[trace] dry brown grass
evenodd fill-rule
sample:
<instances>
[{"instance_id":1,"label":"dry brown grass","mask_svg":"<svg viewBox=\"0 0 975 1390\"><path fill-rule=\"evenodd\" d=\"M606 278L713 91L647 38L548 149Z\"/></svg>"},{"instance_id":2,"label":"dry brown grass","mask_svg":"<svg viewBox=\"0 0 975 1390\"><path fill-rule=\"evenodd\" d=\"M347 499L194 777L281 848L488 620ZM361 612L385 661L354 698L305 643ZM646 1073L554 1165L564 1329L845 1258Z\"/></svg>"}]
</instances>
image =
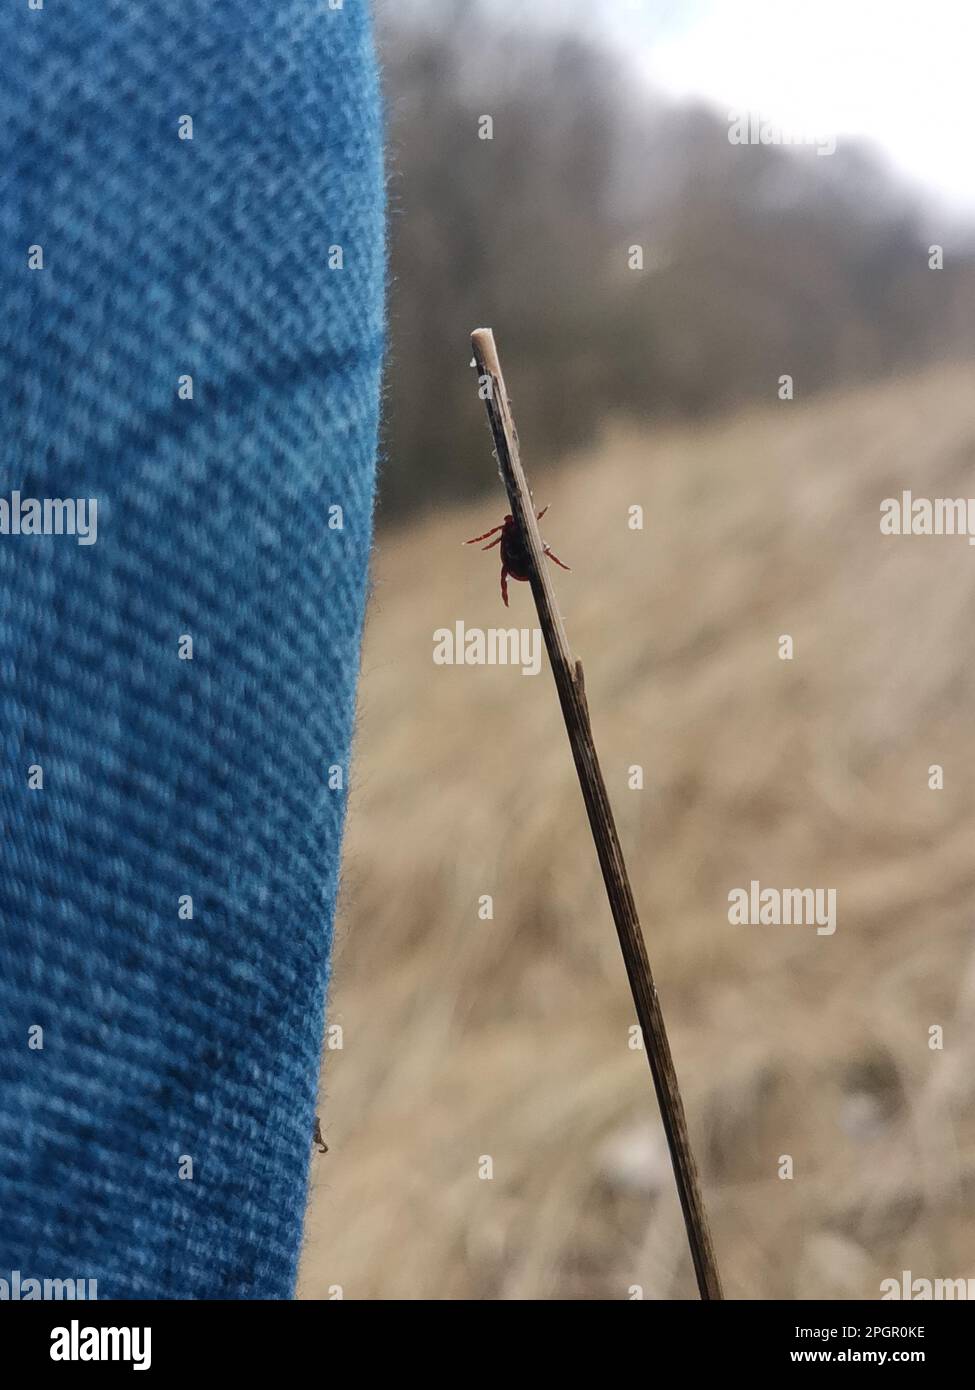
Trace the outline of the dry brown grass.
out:
<instances>
[{"instance_id":1,"label":"dry brown grass","mask_svg":"<svg viewBox=\"0 0 975 1390\"><path fill-rule=\"evenodd\" d=\"M969 496L975 460L975 398L967 365L807 404L778 404L719 424L641 438L611 430L600 449L535 484L547 537L574 573L555 572L572 645L585 661L592 718L669 1026L728 1296L749 1298L878 1297L880 1279L907 1268L932 1278L973 1275L975 944L971 929L975 808L974 662L975 554L962 538L882 538L878 503L906 486L925 496ZM379 539L367 639L329 1021L344 1025L344 1050L327 1054L322 1107L330 1153L316 1162L299 1293L314 1299L338 1283L347 1298L625 1298L634 1283L650 1298L694 1296L693 1281L643 1055L627 1048L632 1006L547 668L533 680L510 668L434 667L432 631L462 618L468 626L533 625L530 590L513 584L510 618L499 603L496 556L460 546L504 512L500 484L495 505L466 508ZM766 885L836 887L840 925L831 938L804 927L730 927L726 893L754 878ZM628 504L645 506L645 531L626 529ZM646 790L626 789L629 764L644 765ZM945 765L945 790L927 790L930 763ZM478 921L477 897L494 895L494 921ZM794 636L795 661L778 660L779 634ZM944 1025L945 1051L929 1051L927 1028ZM794 1156L795 1180L777 1177L779 1154ZM494 1181L477 1178L480 1154L494 1157Z\"/></svg>"}]
</instances>

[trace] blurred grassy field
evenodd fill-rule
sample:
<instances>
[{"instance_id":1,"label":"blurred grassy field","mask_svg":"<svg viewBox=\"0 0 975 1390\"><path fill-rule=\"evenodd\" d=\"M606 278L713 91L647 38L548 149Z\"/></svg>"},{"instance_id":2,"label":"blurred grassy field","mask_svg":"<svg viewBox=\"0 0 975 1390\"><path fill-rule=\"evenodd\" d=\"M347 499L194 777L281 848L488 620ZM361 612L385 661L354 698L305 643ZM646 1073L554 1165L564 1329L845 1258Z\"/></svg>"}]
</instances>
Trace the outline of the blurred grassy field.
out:
<instances>
[{"instance_id":1,"label":"blurred grassy field","mask_svg":"<svg viewBox=\"0 0 975 1390\"><path fill-rule=\"evenodd\" d=\"M610 429L598 449L533 482L546 538L573 572L553 571L573 649L584 660L593 725L641 912L695 1140L727 1295L747 1298L878 1297L881 1278L973 1276L975 945L973 931L975 554L963 538L881 537L878 505L888 495L969 496L975 461L975 398L966 364L808 403L777 403L719 423L643 436ZM533 679L512 668L434 666L432 632L440 626L535 626L529 586L513 583L510 614L500 605L497 557L460 544L502 519L501 485L491 500L379 536L367 633L329 1020L344 1027L344 1049L327 1053L321 1108L330 1154L315 1158L299 1296L319 1299L340 1284L346 1298L625 1298L635 1284L651 1299L695 1294L644 1054L628 1047L633 1010L547 666ZM756 879L764 885L836 888L838 930L728 925L727 893ZM645 530L627 529L627 507L644 506ZM645 790L628 790L627 767L644 766ZM494 895L494 921L478 920L479 895ZM944 791L927 789L931 763L944 765ZM928 1050L928 1027L944 1026L944 1052ZM794 638L794 661L779 660L778 637ZM479 1155L493 1157L494 1180L478 1179ZM781 1154L793 1156L794 1180L777 1177ZM522 420L525 462L531 474L532 444Z\"/></svg>"}]
</instances>

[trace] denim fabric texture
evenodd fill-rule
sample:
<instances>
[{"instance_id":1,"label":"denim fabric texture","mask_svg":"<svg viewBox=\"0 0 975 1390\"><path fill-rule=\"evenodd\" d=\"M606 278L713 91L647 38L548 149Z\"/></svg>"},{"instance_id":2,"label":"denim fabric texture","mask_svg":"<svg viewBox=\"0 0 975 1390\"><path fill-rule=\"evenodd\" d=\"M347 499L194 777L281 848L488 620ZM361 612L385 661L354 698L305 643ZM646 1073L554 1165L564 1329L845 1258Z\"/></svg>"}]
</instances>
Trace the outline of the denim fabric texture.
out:
<instances>
[{"instance_id":1,"label":"denim fabric texture","mask_svg":"<svg viewBox=\"0 0 975 1390\"><path fill-rule=\"evenodd\" d=\"M0 535L0 1277L96 1279L100 1298L289 1298L293 1292L307 1188L371 529L385 279L381 109L366 0L359 0L109 0L13 0L1 9L0 498L97 498L97 543L82 546L72 535ZM192 660L179 659L183 637L192 637Z\"/></svg>"}]
</instances>

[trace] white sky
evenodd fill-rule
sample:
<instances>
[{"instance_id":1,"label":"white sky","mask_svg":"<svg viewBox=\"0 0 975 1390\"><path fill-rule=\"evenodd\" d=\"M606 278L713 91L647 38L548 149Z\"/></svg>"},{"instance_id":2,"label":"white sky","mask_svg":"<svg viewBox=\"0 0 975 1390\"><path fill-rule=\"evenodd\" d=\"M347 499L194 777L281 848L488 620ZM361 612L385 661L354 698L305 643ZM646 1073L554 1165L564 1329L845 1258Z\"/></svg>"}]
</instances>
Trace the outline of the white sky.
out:
<instances>
[{"instance_id":1,"label":"white sky","mask_svg":"<svg viewBox=\"0 0 975 1390\"><path fill-rule=\"evenodd\" d=\"M756 112L786 132L858 137L879 146L895 169L936 196L933 201L968 216L975 213L975 81L975 0L527 0L486 0L500 14L568 27L577 25L617 41L657 88L675 97L700 97L726 115L732 108Z\"/></svg>"},{"instance_id":2,"label":"white sky","mask_svg":"<svg viewBox=\"0 0 975 1390\"><path fill-rule=\"evenodd\" d=\"M656 87L675 96L700 96L726 112L738 108L758 112L785 130L866 137L882 147L895 167L938 193L955 209L975 212L975 133L973 65L975 61L975 0L590 0L581 10L602 30L620 38Z\"/></svg>"}]
</instances>

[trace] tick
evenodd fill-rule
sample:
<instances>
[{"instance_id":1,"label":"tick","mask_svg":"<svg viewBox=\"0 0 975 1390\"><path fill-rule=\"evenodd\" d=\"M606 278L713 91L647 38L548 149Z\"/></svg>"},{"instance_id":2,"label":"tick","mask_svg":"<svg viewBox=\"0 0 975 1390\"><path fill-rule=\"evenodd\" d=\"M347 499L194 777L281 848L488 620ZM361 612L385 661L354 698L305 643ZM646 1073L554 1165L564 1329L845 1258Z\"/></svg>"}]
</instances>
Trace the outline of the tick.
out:
<instances>
[{"instance_id":1,"label":"tick","mask_svg":"<svg viewBox=\"0 0 975 1390\"><path fill-rule=\"evenodd\" d=\"M483 546L482 550L488 550L500 544L501 570L501 594L506 608L508 603L507 577L524 582L529 579L530 567L530 556L518 523L511 514L507 514L503 522L482 535L469 540L464 544L474 544L500 532L496 539ZM543 553L563 569L570 570L549 548L543 541ZM535 517L539 521L548 509L547 505Z\"/></svg>"},{"instance_id":2,"label":"tick","mask_svg":"<svg viewBox=\"0 0 975 1390\"><path fill-rule=\"evenodd\" d=\"M312 1142L315 1145L320 1145L318 1152L324 1154L328 1152L328 1147L323 1138L321 1130L321 1121L320 1117L316 1116L315 1123L315 1130Z\"/></svg>"}]
</instances>

